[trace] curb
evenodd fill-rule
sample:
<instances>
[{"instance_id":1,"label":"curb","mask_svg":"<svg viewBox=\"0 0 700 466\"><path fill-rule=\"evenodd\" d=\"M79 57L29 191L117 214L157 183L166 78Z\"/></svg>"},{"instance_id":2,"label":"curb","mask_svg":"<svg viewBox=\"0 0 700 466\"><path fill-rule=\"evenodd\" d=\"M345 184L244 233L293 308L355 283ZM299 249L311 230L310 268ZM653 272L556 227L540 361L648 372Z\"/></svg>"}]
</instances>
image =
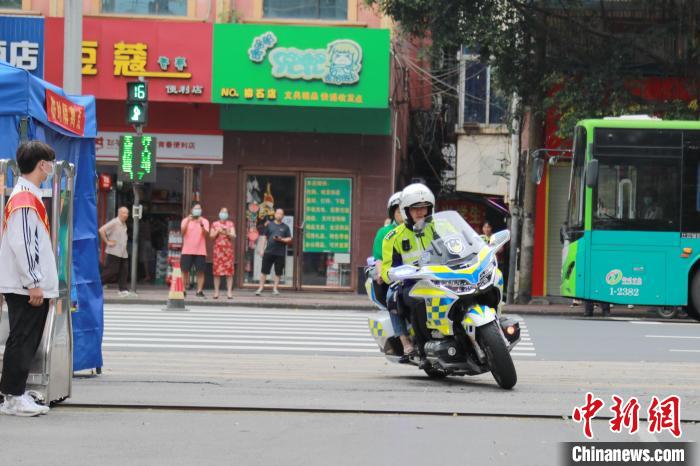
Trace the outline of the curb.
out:
<instances>
[{"instance_id":1,"label":"curb","mask_svg":"<svg viewBox=\"0 0 700 466\"><path fill-rule=\"evenodd\" d=\"M335 302L321 303L303 303L283 301L222 301L207 301L185 300L186 305L193 307L212 307L261 308L307 310L335 310L365 312L372 312L377 309L369 304L339 304ZM604 320L608 321L615 318L640 318L657 319L663 321L668 320L661 318L652 311L612 313L608 318L596 313L593 317L584 317L582 309L569 311L558 309L548 309L548 306L532 306L532 309L504 309L505 313L523 315L569 317L591 320ZM165 301L134 298L132 299L105 299L103 303L113 305L143 305L156 306L163 305ZM688 320L688 319L669 319L669 321Z\"/></svg>"}]
</instances>

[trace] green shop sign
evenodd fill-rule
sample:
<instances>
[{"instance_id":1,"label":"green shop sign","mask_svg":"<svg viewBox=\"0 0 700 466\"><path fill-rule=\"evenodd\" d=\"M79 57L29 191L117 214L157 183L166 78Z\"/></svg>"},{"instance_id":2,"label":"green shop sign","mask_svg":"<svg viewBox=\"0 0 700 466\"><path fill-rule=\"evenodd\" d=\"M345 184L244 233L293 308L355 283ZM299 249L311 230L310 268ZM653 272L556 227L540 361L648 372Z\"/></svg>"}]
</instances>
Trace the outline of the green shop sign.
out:
<instances>
[{"instance_id":1,"label":"green shop sign","mask_svg":"<svg viewBox=\"0 0 700 466\"><path fill-rule=\"evenodd\" d=\"M348 178L306 178L304 186L304 231L303 252L312 252L350 253L351 233L351 217L352 180Z\"/></svg>"},{"instance_id":2,"label":"green shop sign","mask_svg":"<svg viewBox=\"0 0 700 466\"><path fill-rule=\"evenodd\" d=\"M384 29L308 27L261 25L217 24L214 29L212 102L227 104L276 105L314 107L387 108L389 95L389 31Z\"/></svg>"}]
</instances>

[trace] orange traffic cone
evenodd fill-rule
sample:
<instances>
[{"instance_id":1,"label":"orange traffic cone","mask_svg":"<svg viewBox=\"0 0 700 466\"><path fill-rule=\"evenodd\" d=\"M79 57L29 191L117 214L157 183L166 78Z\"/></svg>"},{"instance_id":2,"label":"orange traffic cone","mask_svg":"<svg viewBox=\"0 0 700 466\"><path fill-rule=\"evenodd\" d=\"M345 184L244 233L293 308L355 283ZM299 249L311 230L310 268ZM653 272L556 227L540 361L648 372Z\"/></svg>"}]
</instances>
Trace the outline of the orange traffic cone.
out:
<instances>
[{"instance_id":1,"label":"orange traffic cone","mask_svg":"<svg viewBox=\"0 0 700 466\"><path fill-rule=\"evenodd\" d=\"M174 261L170 287L167 304L163 310L168 310L189 311L185 306L184 295L184 290L181 270L179 261Z\"/></svg>"}]
</instances>

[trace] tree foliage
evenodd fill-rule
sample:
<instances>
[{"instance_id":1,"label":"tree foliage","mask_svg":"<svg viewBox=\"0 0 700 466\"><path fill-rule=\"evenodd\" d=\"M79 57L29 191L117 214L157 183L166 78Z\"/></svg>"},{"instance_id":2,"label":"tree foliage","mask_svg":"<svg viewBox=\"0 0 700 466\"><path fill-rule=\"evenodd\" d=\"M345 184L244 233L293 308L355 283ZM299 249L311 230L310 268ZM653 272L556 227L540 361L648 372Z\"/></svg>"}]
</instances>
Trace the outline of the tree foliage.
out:
<instances>
[{"instance_id":1,"label":"tree foliage","mask_svg":"<svg viewBox=\"0 0 700 466\"><path fill-rule=\"evenodd\" d=\"M583 118L636 113L649 113L671 118L699 119L697 102L700 84L696 78L700 73L700 0L367 0L398 22L402 31L413 36L430 38L433 48L440 50L458 50L462 45L478 52L482 60L493 65L497 84L506 94L517 93L525 105L535 111L553 110L560 117L559 132L561 136L569 135L576 121ZM686 77L683 100L675 96L658 100L646 99L634 89L648 77Z\"/></svg>"}]
</instances>

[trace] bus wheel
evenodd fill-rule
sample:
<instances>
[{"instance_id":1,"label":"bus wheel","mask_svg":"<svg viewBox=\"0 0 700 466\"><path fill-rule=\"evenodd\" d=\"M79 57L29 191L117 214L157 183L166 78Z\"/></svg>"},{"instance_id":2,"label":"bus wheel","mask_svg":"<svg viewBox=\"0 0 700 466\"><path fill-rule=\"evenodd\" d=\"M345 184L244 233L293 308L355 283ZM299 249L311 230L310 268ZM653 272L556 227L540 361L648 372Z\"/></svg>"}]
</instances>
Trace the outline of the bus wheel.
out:
<instances>
[{"instance_id":1,"label":"bus wheel","mask_svg":"<svg viewBox=\"0 0 700 466\"><path fill-rule=\"evenodd\" d=\"M663 306L658 308L657 307L656 311L659 316L663 318L670 319L677 317L679 310L675 307Z\"/></svg>"},{"instance_id":2,"label":"bus wheel","mask_svg":"<svg viewBox=\"0 0 700 466\"><path fill-rule=\"evenodd\" d=\"M700 271L695 273L695 274L692 280L690 289L689 294L689 303L686 309L688 316L700 321Z\"/></svg>"}]
</instances>

